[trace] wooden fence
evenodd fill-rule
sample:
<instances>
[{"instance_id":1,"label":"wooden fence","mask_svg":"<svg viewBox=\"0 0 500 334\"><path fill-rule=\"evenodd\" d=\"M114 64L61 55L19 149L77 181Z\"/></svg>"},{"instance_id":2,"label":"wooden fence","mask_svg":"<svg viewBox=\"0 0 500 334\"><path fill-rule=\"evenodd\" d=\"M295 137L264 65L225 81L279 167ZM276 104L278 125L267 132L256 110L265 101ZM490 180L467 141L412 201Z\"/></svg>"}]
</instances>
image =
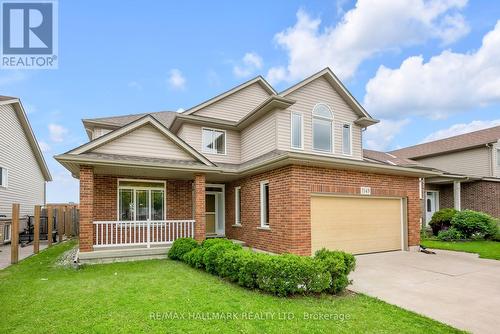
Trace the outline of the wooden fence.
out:
<instances>
[{"instance_id":1,"label":"wooden fence","mask_svg":"<svg viewBox=\"0 0 500 334\"><path fill-rule=\"evenodd\" d=\"M43 207L38 205L34 206L34 215L25 217L27 221L25 228L20 231L20 222L21 218L19 215L20 208L19 204L13 204L10 232L11 248L11 263L17 263L19 260L19 245L24 246L28 244L33 244L33 253L36 254L40 251L40 240L47 240L48 247L57 242L62 242L63 240L78 236L79 230L79 208L75 205L48 205Z\"/></svg>"}]
</instances>

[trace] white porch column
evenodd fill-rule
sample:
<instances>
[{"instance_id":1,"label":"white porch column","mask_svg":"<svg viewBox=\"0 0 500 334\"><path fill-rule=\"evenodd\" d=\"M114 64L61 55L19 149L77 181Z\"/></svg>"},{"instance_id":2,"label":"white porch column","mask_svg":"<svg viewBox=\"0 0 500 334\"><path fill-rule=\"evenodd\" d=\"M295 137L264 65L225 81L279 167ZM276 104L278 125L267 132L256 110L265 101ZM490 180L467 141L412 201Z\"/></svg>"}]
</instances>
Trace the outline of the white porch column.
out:
<instances>
[{"instance_id":1,"label":"white porch column","mask_svg":"<svg viewBox=\"0 0 500 334\"><path fill-rule=\"evenodd\" d=\"M455 209L460 211L461 209L461 182L459 181L454 181L453 185L454 195L454 207Z\"/></svg>"}]
</instances>

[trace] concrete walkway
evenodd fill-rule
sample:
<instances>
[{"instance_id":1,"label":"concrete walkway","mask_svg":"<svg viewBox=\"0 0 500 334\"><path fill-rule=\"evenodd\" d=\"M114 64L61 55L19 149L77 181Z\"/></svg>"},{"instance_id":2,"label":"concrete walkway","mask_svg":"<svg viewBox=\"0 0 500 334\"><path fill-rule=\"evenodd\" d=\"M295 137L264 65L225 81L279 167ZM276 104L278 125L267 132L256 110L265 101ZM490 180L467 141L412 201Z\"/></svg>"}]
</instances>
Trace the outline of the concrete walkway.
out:
<instances>
[{"instance_id":1,"label":"concrete walkway","mask_svg":"<svg viewBox=\"0 0 500 334\"><path fill-rule=\"evenodd\" d=\"M12 245L9 244L5 245L1 245L0 248L0 270L10 266L11 256L11 246ZM32 255L33 253L33 246L32 244L25 247L23 247L19 246L19 261ZM47 248L47 241L41 241L40 244L40 251L46 248Z\"/></svg>"},{"instance_id":2,"label":"concrete walkway","mask_svg":"<svg viewBox=\"0 0 500 334\"><path fill-rule=\"evenodd\" d=\"M498 333L500 325L500 261L479 259L477 255L467 253L436 250L437 255L431 255L415 252L392 252L357 256L357 267L350 277L354 281L351 290L369 295L448 324L454 327L477 333Z\"/></svg>"}]
</instances>

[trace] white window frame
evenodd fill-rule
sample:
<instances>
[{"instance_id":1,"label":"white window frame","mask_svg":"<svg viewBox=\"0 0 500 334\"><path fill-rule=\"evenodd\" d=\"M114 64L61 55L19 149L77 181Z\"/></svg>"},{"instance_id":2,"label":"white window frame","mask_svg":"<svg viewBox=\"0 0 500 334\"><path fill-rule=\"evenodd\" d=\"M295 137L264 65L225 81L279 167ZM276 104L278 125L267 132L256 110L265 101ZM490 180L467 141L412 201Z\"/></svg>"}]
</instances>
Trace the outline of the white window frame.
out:
<instances>
[{"instance_id":1,"label":"white window frame","mask_svg":"<svg viewBox=\"0 0 500 334\"><path fill-rule=\"evenodd\" d=\"M162 220L166 220L167 212L167 200L166 181L160 180L133 179L121 178L117 180L117 221L120 221L120 189L132 189L133 191L134 212L132 221L137 221L137 211L135 207L137 202L136 199L136 190L149 190L149 216L147 220L151 220L151 190L163 190L163 198L164 196L163 205L163 216ZM157 188L134 186L136 187L126 186L120 186L120 181L125 181L142 183L154 183L163 184L163 188L157 187Z\"/></svg>"},{"instance_id":2,"label":"white window frame","mask_svg":"<svg viewBox=\"0 0 500 334\"><path fill-rule=\"evenodd\" d=\"M324 103L317 103L313 108L311 112L311 116L312 116L311 120L312 140L312 147L313 151L323 153L331 153L329 154L335 153L335 142L334 137L335 129L334 131L335 125L334 119L335 120L334 114L332 110L328 104ZM331 133L330 146L330 150L328 150L316 149L314 143L314 120L316 119L330 121L331 125ZM321 105L326 106L330 112L331 114L331 118L329 118L322 116L316 116L314 113L315 109Z\"/></svg>"},{"instance_id":3,"label":"white window frame","mask_svg":"<svg viewBox=\"0 0 500 334\"><path fill-rule=\"evenodd\" d=\"M351 123L346 122L342 123L342 153L343 155L352 156L353 154L353 142L352 130L353 126L352 123ZM344 152L344 126L347 125L349 126L349 137L350 135L349 142L350 145L349 150L350 150L349 153Z\"/></svg>"},{"instance_id":4,"label":"white window frame","mask_svg":"<svg viewBox=\"0 0 500 334\"><path fill-rule=\"evenodd\" d=\"M0 167L0 168L2 171L2 177L0 185L0 188L8 188L8 169L3 167Z\"/></svg>"},{"instance_id":5,"label":"white window frame","mask_svg":"<svg viewBox=\"0 0 500 334\"><path fill-rule=\"evenodd\" d=\"M3 232L4 238L3 242L10 242L11 240L11 234L12 230L11 228L11 224L5 224L4 226L4 230ZM7 237L8 235L8 239Z\"/></svg>"},{"instance_id":6,"label":"white window frame","mask_svg":"<svg viewBox=\"0 0 500 334\"><path fill-rule=\"evenodd\" d=\"M497 168L500 168L500 148L498 148L496 149L497 161Z\"/></svg>"},{"instance_id":7,"label":"white window frame","mask_svg":"<svg viewBox=\"0 0 500 334\"><path fill-rule=\"evenodd\" d=\"M266 202L264 198L265 194L265 187L267 184L268 190L268 195L269 193L269 181L265 180L260 182L260 227L263 228L270 228L269 219L269 215L267 218L267 225L265 221L266 212L265 205L266 207ZM269 203L269 198L267 198L267 202ZM270 211L268 207L267 211Z\"/></svg>"},{"instance_id":8,"label":"white window frame","mask_svg":"<svg viewBox=\"0 0 500 334\"><path fill-rule=\"evenodd\" d=\"M291 112L290 115L290 145L292 149L304 150L304 117L303 113L299 112ZM296 115L300 116L300 123L301 131L300 146L294 146L293 141L293 133L294 135L293 126L293 116Z\"/></svg>"},{"instance_id":9,"label":"white window frame","mask_svg":"<svg viewBox=\"0 0 500 334\"><path fill-rule=\"evenodd\" d=\"M202 127L202 131L201 135L202 139L202 152L204 153L216 155L226 155L227 153L227 131L222 129L212 128L206 127ZM205 130L210 131L214 131L223 132L224 134L224 153L217 153L215 146L213 150L207 150L204 142L204 138L203 133ZM213 140L213 135L212 138Z\"/></svg>"},{"instance_id":10,"label":"white window frame","mask_svg":"<svg viewBox=\"0 0 500 334\"><path fill-rule=\"evenodd\" d=\"M235 192L235 225L237 226L241 226L241 186L239 186L234 188Z\"/></svg>"}]
</instances>

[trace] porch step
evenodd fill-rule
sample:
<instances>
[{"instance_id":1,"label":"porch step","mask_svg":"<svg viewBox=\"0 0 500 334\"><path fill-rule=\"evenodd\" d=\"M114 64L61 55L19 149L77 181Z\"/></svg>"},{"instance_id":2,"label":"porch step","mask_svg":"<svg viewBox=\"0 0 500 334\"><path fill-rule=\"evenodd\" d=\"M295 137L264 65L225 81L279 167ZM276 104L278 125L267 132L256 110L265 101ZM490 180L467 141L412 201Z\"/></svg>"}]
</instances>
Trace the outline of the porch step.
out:
<instances>
[{"instance_id":1,"label":"porch step","mask_svg":"<svg viewBox=\"0 0 500 334\"><path fill-rule=\"evenodd\" d=\"M234 239L230 239L233 243L241 245L243 247L245 247L246 246L246 242L239 240Z\"/></svg>"},{"instance_id":2,"label":"porch step","mask_svg":"<svg viewBox=\"0 0 500 334\"><path fill-rule=\"evenodd\" d=\"M82 264L94 264L118 262L132 261L152 259L162 259L167 257L167 254L170 247L157 247L153 248L119 249L100 250L89 252L79 252L78 257L78 262Z\"/></svg>"}]
</instances>

